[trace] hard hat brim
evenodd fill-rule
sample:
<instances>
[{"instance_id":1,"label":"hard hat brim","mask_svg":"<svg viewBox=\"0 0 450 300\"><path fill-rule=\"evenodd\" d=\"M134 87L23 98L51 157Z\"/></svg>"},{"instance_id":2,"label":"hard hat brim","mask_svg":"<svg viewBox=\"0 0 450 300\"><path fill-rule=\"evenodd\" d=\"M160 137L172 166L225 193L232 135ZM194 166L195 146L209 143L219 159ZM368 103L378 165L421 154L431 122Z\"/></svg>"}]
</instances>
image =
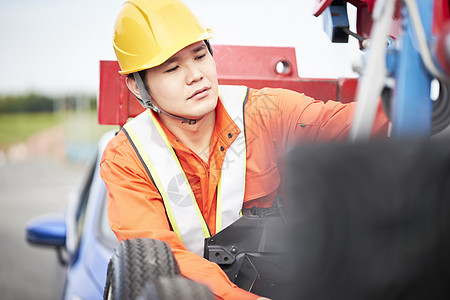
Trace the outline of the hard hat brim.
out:
<instances>
[{"instance_id":1,"label":"hard hat brim","mask_svg":"<svg viewBox=\"0 0 450 300\"><path fill-rule=\"evenodd\" d=\"M138 68L121 71L118 72L123 75L127 75L131 73L137 72L155 67L161 65L171 57L181 50L190 45L200 41L206 40L212 38L212 32L210 29L206 29L203 33L199 35L189 36L183 39L179 40L163 50L156 56L152 59Z\"/></svg>"}]
</instances>

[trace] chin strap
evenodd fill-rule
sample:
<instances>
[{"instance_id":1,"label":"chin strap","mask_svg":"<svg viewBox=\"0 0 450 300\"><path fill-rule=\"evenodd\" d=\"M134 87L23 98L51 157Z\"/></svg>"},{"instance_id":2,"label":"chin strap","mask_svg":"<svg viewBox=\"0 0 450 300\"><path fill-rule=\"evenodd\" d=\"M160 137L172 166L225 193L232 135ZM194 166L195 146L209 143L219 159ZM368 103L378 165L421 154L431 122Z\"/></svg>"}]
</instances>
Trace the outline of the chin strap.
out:
<instances>
[{"instance_id":1,"label":"chin strap","mask_svg":"<svg viewBox=\"0 0 450 300\"><path fill-rule=\"evenodd\" d=\"M151 98L145 86L141 77L138 72L134 72L133 75L138 87L138 89L142 98L142 99L133 94L135 97L145 109L151 109L157 113L162 113L168 116L182 121L182 123L187 123L190 125L196 124L199 120L203 119L203 117L198 119L191 119L175 115L164 111L159 108L152 103Z\"/></svg>"}]
</instances>

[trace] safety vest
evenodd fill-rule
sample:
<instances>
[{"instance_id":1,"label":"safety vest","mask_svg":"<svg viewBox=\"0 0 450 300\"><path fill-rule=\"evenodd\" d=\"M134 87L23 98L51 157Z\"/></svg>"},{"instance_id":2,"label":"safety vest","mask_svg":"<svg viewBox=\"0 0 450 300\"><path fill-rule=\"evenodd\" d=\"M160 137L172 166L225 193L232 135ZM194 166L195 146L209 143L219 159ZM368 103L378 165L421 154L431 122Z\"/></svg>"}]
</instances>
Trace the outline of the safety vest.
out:
<instances>
[{"instance_id":1,"label":"safety vest","mask_svg":"<svg viewBox=\"0 0 450 300\"><path fill-rule=\"evenodd\" d=\"M139 157L148 174L157 188L162 198L169 221L174 231L189 251L203 256L204 239L210 236L209 229L200 211L190 185L180 163L161 126L150 110L146 110L125 125L123 129ZM216 230L218 232L238 219L242 209L245 186L246 158L246 150L243 109L248 95L248 88L243 86L219 86L219 96L227 112L239 128L241 132L227 150L217 189Z\"/></svg>"}]
</instances>

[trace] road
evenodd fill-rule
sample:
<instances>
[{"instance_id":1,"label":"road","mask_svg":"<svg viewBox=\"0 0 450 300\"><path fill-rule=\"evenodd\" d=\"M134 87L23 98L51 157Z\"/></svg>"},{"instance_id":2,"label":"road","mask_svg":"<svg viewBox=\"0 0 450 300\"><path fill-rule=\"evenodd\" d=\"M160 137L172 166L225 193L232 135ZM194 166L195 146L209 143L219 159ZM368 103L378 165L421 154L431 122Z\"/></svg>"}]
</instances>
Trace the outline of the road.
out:
<instances>
[{"instance_id":1,"label":"road","mask_svg":"<svg viewBox=\"0 0 450 300\"><path fill-rule=\"evenodd\" d=\"M58 289L61 279L61 272L58 267L56 253L52 248L30 246L25 239L25 226L30 219L41 214L62 212L68 194L83 174L85 167L81 165L68 164L51 157L28 158L19 162L1 163L0 168L0 300L19 299L57 299Z\"/></svg>"}]
</instances>

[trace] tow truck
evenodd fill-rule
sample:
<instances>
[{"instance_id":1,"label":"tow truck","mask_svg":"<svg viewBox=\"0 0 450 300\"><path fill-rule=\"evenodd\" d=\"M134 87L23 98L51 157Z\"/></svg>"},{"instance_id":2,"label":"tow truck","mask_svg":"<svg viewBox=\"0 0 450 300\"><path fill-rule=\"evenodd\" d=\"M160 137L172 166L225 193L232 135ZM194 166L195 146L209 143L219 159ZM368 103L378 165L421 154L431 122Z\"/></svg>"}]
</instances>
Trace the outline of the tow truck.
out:
<instances>
[{"instance_id":1,"label":"tow truck","mask_svg":"<svg viewBox=\"0 0 450 300\"><path fill-rule=\"evenodd\" d=\"M323 18L325 30L333 43L345 43L351 38L357 38L363 55L353 68L361 75L357 78L319 79L298 77L295 48L213 45L220 85L245 85L252 88L277 87L294 90L324 101L331 99L343 102L358 102L349 141L330 145L298 145L287 154L286 198L267 210L254 209L230 226L205 241L205 258L218 263L234 283L254 293L275 299L449 299L450 295L448 285L450 270L448 255L450 244L450 143L445 133L450 123L450 10L448 0L317 0L312 13ZM166 243L148 239L135 239L121 242L109 263L104 294L104 299L171 299L166 290L174 290L172 297L187 299L212 299L207 289L180 276L178 266ZM99 124L123 125L144 110L127 88L116 61L101 61L98 112ZM381 101L390 120L389 140L371 141L370 135L377 105ZM350 29L347 10L349 4L356 7L356 32ZM144 262L139 267L130 261Z\"/></svg>"}]
</instances>

